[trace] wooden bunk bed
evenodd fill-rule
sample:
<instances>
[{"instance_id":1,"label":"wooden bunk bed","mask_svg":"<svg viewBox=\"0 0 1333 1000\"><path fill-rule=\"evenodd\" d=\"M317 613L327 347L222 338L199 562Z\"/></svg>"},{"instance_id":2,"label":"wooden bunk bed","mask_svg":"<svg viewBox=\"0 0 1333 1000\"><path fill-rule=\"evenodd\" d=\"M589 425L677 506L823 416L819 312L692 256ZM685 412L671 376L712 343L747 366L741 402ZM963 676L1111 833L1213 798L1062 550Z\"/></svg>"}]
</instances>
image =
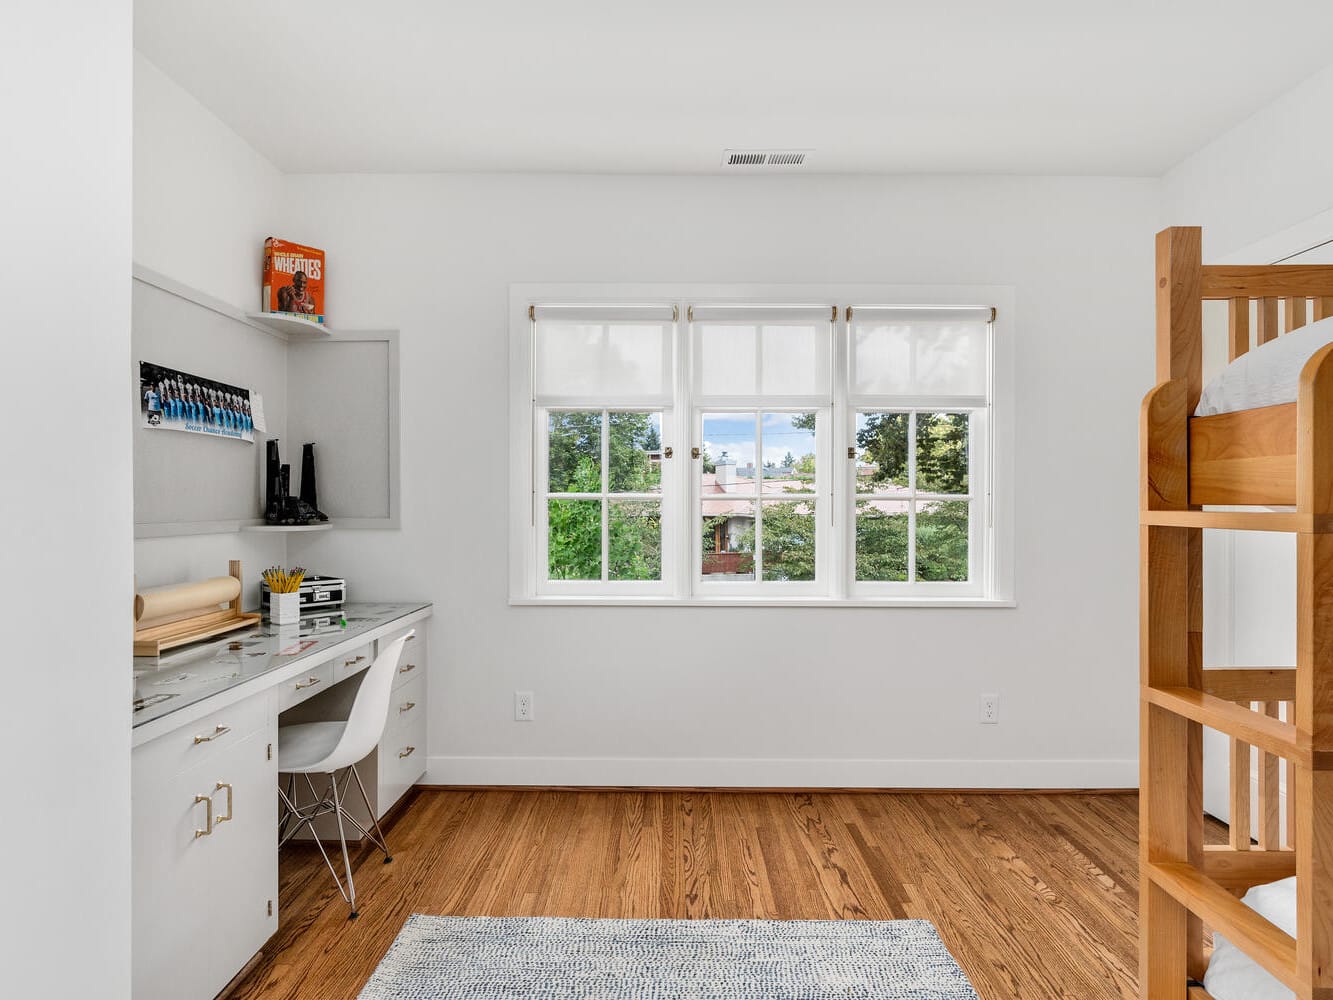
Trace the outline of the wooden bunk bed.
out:
<instances>
[{"instance_id":1,"label":"wooden bunk bed","mask_svg":"<svg viewBox=\"0 0 1333 1000\"><path fill-rule=\"evenodd\" d=\"M1145 398L1141 412L1141 634L1140 995L1147 1000L1206 1000L1203 924L1221 934L1303 1000L1333 1000L1333 344L1317 350L1301 370L1297 402L1194 418L1202 387L1203 300L1228 302L1230 360L1250 349L1252 330L1260 344L1290 330L1333 315L1333 266L1202 266L1200 229L1179 226L1157 234L1157 385ZM1203 528L1295 532L1297 539L1297 662L1293 667L1204 669L1202 657L1202 532ZM1204 846L1202 728L1206 725L1231 737L1231 836L1227 845ZM1296 928L1294 938L1243 904L1237 897L1251 887L1296 875ZM1286 767L1288 818L1280 821L1278 767ZM1290 510L1203 510L1204 505L1287 506ZM1251 747L1258 749L1258 800L1251 802ZM1251 843L1252 807L1257 813L1258 843Z\"/></svg>"}]
</instances>

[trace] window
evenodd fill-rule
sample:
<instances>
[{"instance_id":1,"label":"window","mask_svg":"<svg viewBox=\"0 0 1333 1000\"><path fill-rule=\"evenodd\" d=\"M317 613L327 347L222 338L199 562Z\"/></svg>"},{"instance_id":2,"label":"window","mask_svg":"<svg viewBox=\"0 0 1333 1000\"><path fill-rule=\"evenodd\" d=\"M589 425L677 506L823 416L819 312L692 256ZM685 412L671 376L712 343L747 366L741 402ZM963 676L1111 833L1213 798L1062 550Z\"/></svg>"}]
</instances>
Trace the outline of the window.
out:
<instances>
[{"instance_id":1,"label":"window","mask_svg":"<svg viewBox=\"0 0 1333 1000\"><path fill-rule=\"evenodd\" d=\"M865 595L930 594L980 595L985 593L987 492L989 474L990 350L992 315L990 308L853 307L848 322L849 348L848 411L854 461L854 517L851 592Z\"/></svg>"},{"instance_id":2,"label":"window","mask_svg":"<svg viewBox=\"0 0 1333 1000\"><path fill-rule=\"evenodd\" d=\"M949 289L943 305L858 305L876 297L790 302L781 297L653 288L635 302L630 289L577 289L562 302L558 290L514 289L514 480L512 565L513 599L585 601L859 603L945 602L1006 603L1008 574L1005 533L996 531L997 427L1010 434L997 416L996 310L990 305L952 305L962 290ZM1003 301L1008 290L985 289L989 302ZM896 301L931 301L894 290Z\"/></svg>"}]
</instances>

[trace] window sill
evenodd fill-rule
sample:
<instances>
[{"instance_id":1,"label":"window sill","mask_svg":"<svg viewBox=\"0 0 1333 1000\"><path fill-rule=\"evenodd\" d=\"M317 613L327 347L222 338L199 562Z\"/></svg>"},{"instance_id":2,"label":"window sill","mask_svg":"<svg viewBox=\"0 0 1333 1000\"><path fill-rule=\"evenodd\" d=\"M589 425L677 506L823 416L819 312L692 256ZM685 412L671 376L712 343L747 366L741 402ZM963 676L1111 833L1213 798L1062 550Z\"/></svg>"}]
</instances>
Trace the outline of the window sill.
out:
<instances>
[{"instance_id":1,"label":"window sill","mask_svg":"<svg viewBox=\"0 0 1333 1000\"><path fill-rule=\"evenodd\" d=\"M887 598L843 599L808 597L774 598L741 597L729 598L692 598L591 596L582 597L544 596L540 597L510 597L508 604L515 607L576 607L610 607L614 606L714 608L723 607L785 608L798 607L823 608L937 608L970 609L1017 608L1017 602L1012 600L985 598Z\"/></svg>"}]
</instances>

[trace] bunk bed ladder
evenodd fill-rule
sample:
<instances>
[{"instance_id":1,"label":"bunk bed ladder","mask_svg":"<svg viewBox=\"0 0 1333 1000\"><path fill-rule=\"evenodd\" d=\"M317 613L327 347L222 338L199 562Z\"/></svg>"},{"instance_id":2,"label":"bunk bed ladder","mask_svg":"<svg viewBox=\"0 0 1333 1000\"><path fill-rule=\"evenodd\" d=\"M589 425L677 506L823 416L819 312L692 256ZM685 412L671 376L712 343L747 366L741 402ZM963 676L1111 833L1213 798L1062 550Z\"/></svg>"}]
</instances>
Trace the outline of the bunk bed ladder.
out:
<instances>
[{"instance_id":1,"label":"bunk bed ladder","mask_svg":"<svg viewBox=\"0 0 1333 1000\"><path fill-rule=\"evenodd\" d=\"M1229 355L1234 359L1250 347L1250 301L1256 299L1255 338L1260 344L1278 334L1279 300L1288 331L1304 324L1310 299L1315 320L1333 315L1327 280L1302 286L1302 267L1202 267L1200 229L1182 226L1157 235L1157 386L1145 398L1141 415L1140 638L1141 721L1140 890L1140 995L1146 1000L1204 1000L1203 923L1220 932L1304 1000L1333 1000L1333 532L1333 344L1317 353L1302 372L1298 409L1296 513L1202 511L1190 503L1190 418L1201 392L1202 299L1223 299L1229 303ZM1205 526L1294 531L1297 539L1297 665L1291 668L1202 669L1202 531ZM1203 847L1202 732L1204 725L1231 736L1233 827L1229 844ZM1295 939L1241 903L1237 896L1250 886L1288 876L1297 873L1297 935ZM1285 762L1288 788L1285 830L1278 812L1278 762ZM1258 751L1258 801L1250 796L1251 746ZM1258 844L1250 844L1251 805L1258 805Z\"/></svg>"}]
</instances>

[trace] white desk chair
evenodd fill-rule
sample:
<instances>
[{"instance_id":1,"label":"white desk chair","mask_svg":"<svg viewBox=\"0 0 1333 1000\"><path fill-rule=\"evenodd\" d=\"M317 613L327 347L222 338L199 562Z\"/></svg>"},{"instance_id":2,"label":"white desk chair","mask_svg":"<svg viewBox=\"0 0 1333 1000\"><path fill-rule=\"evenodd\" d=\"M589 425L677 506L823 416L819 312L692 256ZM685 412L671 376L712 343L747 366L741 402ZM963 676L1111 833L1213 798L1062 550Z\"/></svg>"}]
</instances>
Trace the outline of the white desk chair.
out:
<instances>
[{"instance_id":1,"label":"white desk chair","mask_svg":"<svg viewBox=\"0 0 1333 1000\"><path fill-rule=\"evenodd\" d=\"M358 916L351 864L346 840L345 819L385 852L385 865L392 860L376 816L355 766L381 741L387 721L393 678L405 641L415 633L413 629L384 648L366 672L346 721L326 721L279 727L278 739L278 771L289 775L287 789L278 788L285 809L279 828L280 847L306 827L310 827L316 843L342 895L351 908L350 920ZM315 819L331 813L336 817L344 865L346 887L313 827ZM375 832L368 831L345 807L351 780L355 779ZM295 776L304 775L314 801L301 807L296 804ZM316 791L312 778L314 774L329 774L329 789L322 795ZM340 789L336 771L346 768Z\"/></svg>"}]
</instances>

